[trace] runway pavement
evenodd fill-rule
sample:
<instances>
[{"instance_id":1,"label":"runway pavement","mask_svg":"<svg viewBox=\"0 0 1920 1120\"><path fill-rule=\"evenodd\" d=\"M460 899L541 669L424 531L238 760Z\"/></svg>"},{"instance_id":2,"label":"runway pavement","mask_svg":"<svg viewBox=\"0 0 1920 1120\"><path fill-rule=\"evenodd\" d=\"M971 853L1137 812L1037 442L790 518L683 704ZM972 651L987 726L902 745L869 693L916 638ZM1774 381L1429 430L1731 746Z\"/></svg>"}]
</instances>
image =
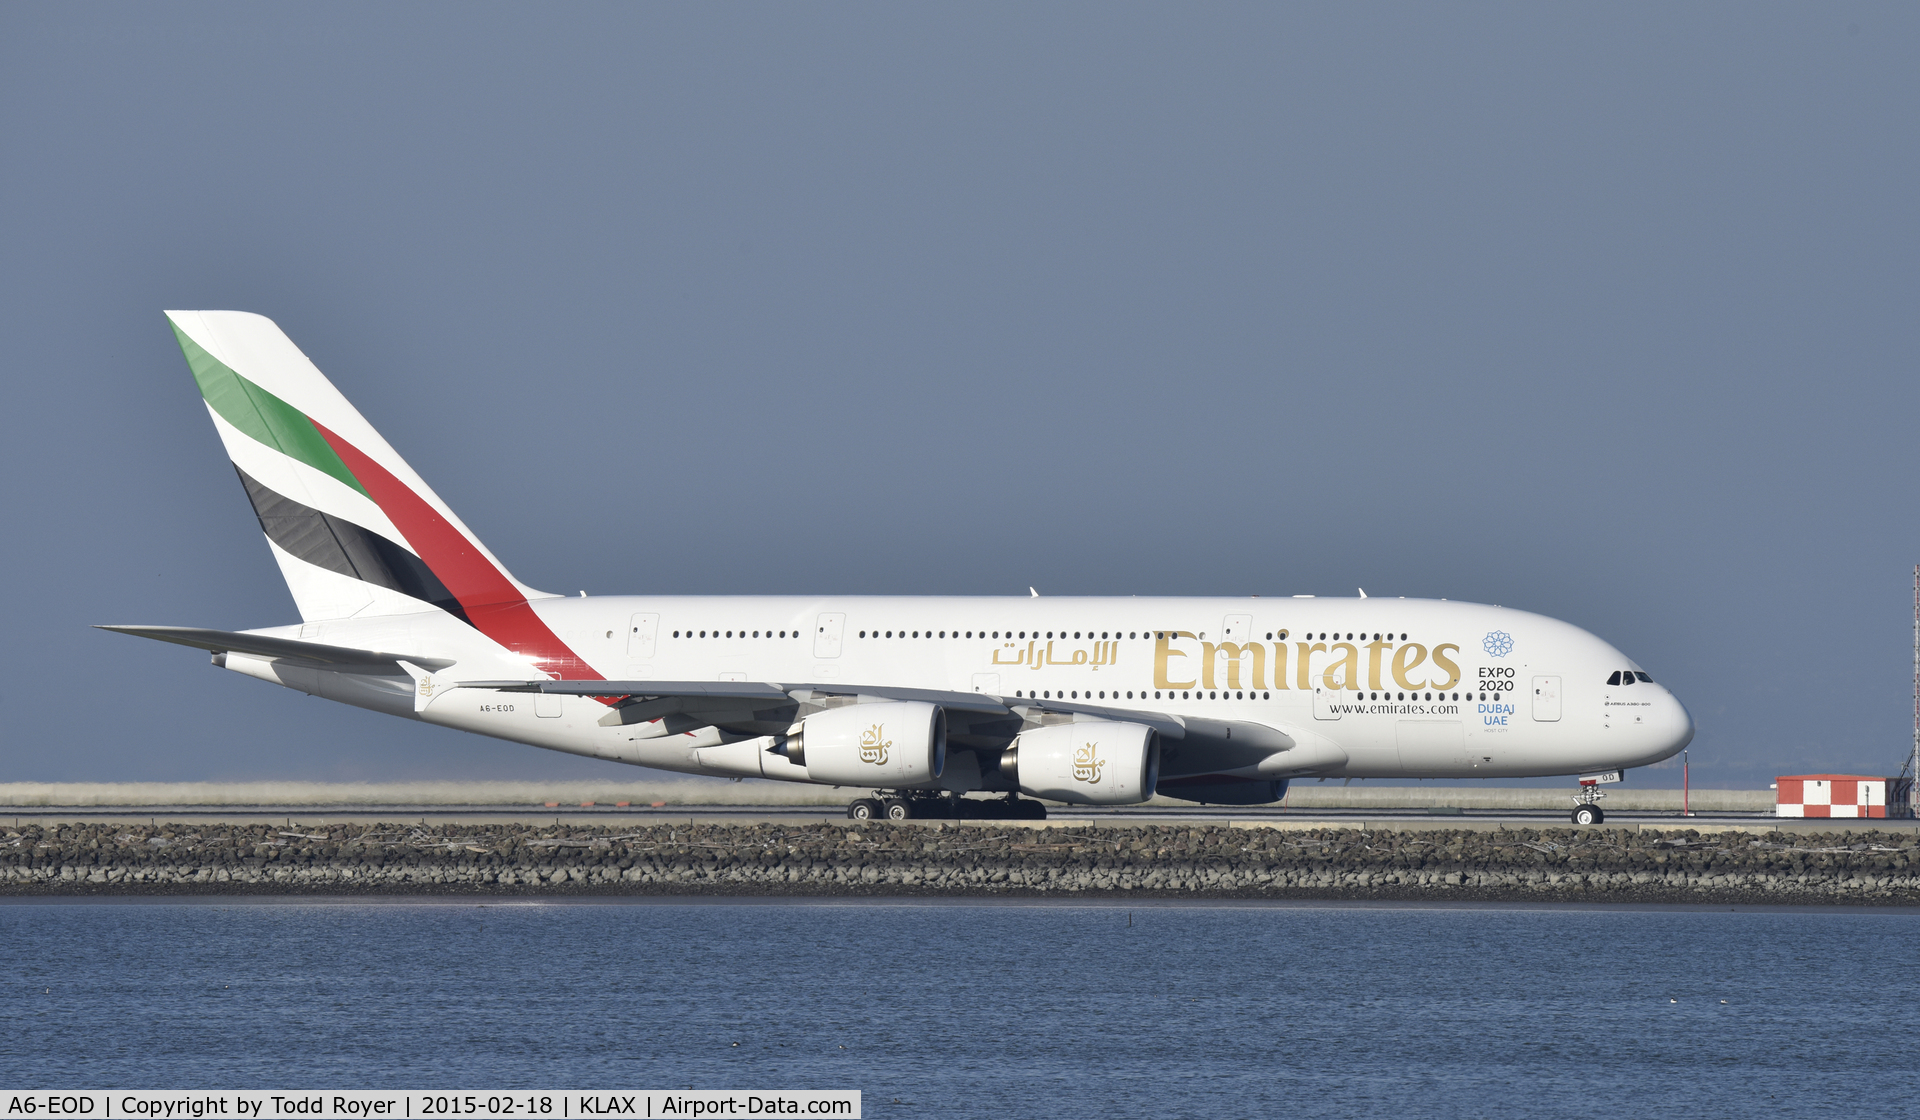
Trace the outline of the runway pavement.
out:
<instances>
[{"instance_id":1,"label":"runway pavement","mask_svg":"<svg viewBox=\"0 0 1920 1120\"><path fill-rule=\"evenodd\" d=\"M283 823L289 826L407 821L440 824L577 824L584 827L637 826L674 822L752 825L771 823L853 823L842 806L778 805L609 806L605 805L301 805L24 806L0 808L0 822L15 828L28 825L173 822L219 824ZM1178 824L1231 824L1246 827L1296 828L1493 829L1567 825L1569 813L1555 810L1466 810L1314 809L1244 806L1108 808L1050 807L1047 821L968 820L967 824L1040 827L1082 826L1115 827ZM1614 810L1601 827L1815 831L1920 831L1914 819L1777 818L1771 815ZM952 822L930 820L905 823L926 826Z\"/></svg>"}]
</instances>

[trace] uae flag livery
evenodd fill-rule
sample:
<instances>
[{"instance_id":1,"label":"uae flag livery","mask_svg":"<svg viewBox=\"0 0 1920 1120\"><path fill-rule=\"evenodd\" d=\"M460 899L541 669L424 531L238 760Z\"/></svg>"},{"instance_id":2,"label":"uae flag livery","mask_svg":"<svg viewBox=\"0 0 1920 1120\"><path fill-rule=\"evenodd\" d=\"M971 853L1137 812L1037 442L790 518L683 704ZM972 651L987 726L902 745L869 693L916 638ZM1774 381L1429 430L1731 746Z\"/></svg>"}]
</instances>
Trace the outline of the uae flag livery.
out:
<instances>
[{"instance_id":1,"label":"uae flag livery","mask_svg":"<svg viewBox=\"0 0 1920 1120\"><path fill-rule=\"evenodd\" d=\"M529 599L550 597L517 582L270 319L239 312L168 312L176 337L305 622L444 610L559 678L596 679L600 676L575 656L530 608Z\"/></svg>"}]
</instances>

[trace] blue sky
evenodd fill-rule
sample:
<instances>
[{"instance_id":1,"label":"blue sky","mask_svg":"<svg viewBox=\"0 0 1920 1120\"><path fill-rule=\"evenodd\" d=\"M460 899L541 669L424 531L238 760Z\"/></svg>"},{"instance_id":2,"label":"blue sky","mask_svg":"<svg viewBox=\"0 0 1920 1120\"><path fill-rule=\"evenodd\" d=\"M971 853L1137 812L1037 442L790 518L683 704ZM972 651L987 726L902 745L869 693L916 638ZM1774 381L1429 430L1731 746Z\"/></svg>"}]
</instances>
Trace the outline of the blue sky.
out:
<instances>
[{"instance_id":1,"label":"blue sky","mask_svg":"<svg viewBox=\"0 0 1920 1120\"><path fill-rule=\"evenodd\" d=\"M1915 463L1920 11L1898 5L574 6L203 4L0 9L0 209L4 222L6 586L0 761L7 780L619 776L621 768L380 718L212 670L198 654L89 630L96 621L251 627L293 620L292 607L159 311L166 307L238 308L274 317L523 580L562 592L1085 594L1400 594L1498 602L1564 618L1612 640L1678 691L1696 713L1695 783L1761 786L1778 772L1897 770L1910 736Z\"/></svg>"}]
</instances>

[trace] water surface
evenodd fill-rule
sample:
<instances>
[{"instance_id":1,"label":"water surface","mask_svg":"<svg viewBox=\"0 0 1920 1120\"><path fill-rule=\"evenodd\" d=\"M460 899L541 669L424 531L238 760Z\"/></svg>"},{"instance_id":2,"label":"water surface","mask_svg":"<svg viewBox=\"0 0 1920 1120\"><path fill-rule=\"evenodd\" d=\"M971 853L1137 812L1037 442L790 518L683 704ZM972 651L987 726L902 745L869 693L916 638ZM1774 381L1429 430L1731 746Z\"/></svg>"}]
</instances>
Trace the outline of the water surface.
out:
<instances>
[{"instance_id":1,"label":"water surface","mask_svg":"<svg viewBox=\"0 0 1920 1120\"><path fill-rule=\"evenodd\" d=\"M1856 1115L1904 1108L1920 1032L1915 1022L1920 914L1897 911L1174 905L632 903L13 903L0 906L5 1000L0 1000L0 1076L11 1087L857 1088L870 1116L1649 1116Z\"/></svg>"}]
</instances>

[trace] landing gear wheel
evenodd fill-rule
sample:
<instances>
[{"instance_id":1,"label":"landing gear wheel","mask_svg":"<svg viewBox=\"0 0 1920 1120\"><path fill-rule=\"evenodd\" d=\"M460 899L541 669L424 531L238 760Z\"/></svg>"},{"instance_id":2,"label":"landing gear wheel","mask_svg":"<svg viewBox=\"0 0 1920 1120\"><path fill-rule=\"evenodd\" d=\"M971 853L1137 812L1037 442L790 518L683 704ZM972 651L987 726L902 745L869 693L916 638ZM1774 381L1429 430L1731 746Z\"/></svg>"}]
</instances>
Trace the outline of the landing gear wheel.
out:
<instances>
[{"instance_id":1,"label":"landing gear wheel","mask_svg":"<svg viewBox=\"0 0 1920 1120\"><path fill-rule=\"evenodd\" d=\"M898 821L910 819L915 815L911 803L904 799L887 799L884 806L886 817L890 820Z\"/></svg>"},{"instance_id":2,"label":"landing gear wheel","mask_svg":"<svg viewBox=\"0 0 1920 1120\"><path fill-rule=\"evenodd\" d=\"M1600 824L1604 819L1604 815L1597 805L1582 805L1573 810L1571 817L1573 824L1582 826Z\"/></svg>"},{"instance_id":3,"label":"landing gear wheel","mask_svg":"<svg viewBox=\"0 0 1920 1120\"><path fill-rule=\"evenodd\" d=\"M1036 800L1024 799L1018 803L1015 819L1034 820L1043 820L1047 819L1046 805Z\"/></svg>"},{"instance_id":4,"label":"landing gear wheel","mask_svg":"<svg viewBox=\"0 0 1920 1120\"><path fill-rule=\"evenodd\" d=\"M881 806L878 801L866 798L854 800L848 807L847 814L850 819L859 820L871 820L881 815Z\"/></svg>"}]
</instances>

